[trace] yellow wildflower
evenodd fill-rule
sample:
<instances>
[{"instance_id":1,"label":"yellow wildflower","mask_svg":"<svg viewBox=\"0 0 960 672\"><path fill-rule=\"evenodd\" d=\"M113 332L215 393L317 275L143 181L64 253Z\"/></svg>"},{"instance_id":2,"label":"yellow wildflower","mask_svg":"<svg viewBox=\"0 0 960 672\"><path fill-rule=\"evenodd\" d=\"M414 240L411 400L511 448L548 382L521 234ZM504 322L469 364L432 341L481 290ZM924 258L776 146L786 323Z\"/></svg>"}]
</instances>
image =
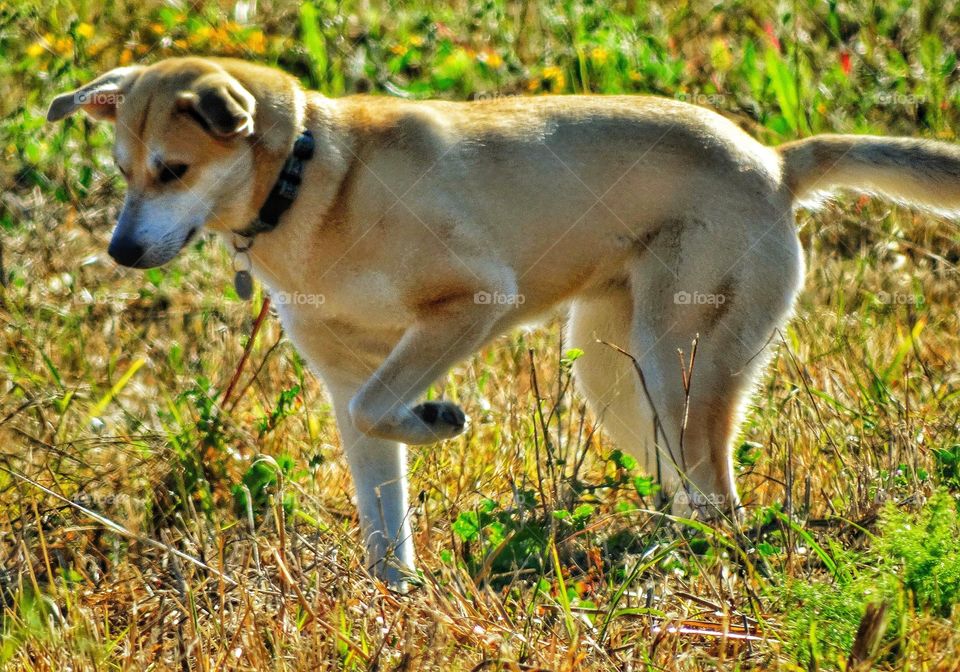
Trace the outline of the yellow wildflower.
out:
<instances>
[{"instance_id":1,"label":"yellow wildflower","mask_svg":"<svg viewBox=\"0 0 960 672\"><path fill-rule=\"evenodd\" d=\"M75 31L77 35L85 39L89 39L93 36L95 31L93 26L90 23L82 22L77 25Z\"/></svg>"},{"instance_id":2,"label":"yellow wildflower","mask_svg":"<svg viewBox=\"0 0 960 672\"><path fill-rule=\"evenodd\" d=\"M599 46L592 49L590 53L590 59L599 64L604 64L607 60L609 53L607 49Z\"/></svg>"},{"instance_id":3,"label":"yellow wildflower","mask_svg":"<svg viewBox=\"0 0 960 672\"><path fill-rule=\"evenodd\" d=\"M98 42L96 43L92 42L87 45L86 52L87 56L95 58L101 54L104 50L107 44L108 43L102 42Z\"/></svg>"},{"instance_id":4,"label":"yellow wildflower","mask_svg":"<svg viewBox=\"0 0 960 672\"><path fill-rule=\"evenodd\" d=\"M262 32L258 31L254 31L246 38L247 45L253 53L261 54L266 51L266 41Z\"/></svg>"},{"instance_id":5,"label":"yellow wildflower","mask_svg":"<svg viewBox=\"0 0 960 672\"><path fill-rule=\"evenodd\" d=\"M500 67L503 63L502 57L494 51L490 49L486 49L477 55L477 60L485 64L489 67L495 69Z\"/></svg>"},{"instance_id":6,"label":"yellow wildflower","mask_svg":"<svg viewBox=\"0 0 960 672\"><path fill-rule=\"evenodd\" d=\"M61 37L56 40L54 44L54 50L61 55L69 55L73 50L74 42L72 37Z\"/></svg>"},{"instance_id":7,"label":"yellow wildflower","mask_svg":"<svg viewBox=\"0 0 960 672\"><path fill-rule=\"evenodd\" d=\"M552 92L562 91L565 86L565 76L563 70L556 66L546 66L543 71L543 78L550 82L549 90Z\"/></svg>"},{"instance_id":8,"label":"yellow wildflower","mask_svg":"<svg viewBox=\"0 0 960 672\"><path fill-rule=\"evenodd\" d=\"M45 46L40 42L35 42L29 46L26 51L27 55L35 58L43 54L46 50Z\"/></svg>"},{"instance_id":9,"label":"yellow wildflower","mask_svg":"<svg viewBox=\"0 0 960 672\"><path fill-rule=\"evenodd\" d=\"M129 48L125 48L121 54L119 61L121 65L129 65L133 60L133 52Z\"/></svg>"}]
</instances>

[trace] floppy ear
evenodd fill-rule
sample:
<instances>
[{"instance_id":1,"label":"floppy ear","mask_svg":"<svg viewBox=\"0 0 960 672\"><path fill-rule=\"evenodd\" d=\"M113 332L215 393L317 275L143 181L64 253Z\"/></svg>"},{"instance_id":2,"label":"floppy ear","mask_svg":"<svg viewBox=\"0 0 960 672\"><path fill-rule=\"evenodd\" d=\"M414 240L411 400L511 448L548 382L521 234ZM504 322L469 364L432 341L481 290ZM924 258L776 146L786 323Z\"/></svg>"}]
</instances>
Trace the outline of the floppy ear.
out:
<instances>
[{"instance_id":1,"label":"floppy ear","mask_svg":"<svg viewBox=\"0 0 960 672\"><path fill-rule=\"evenodd\" d=\"M94 119L115 120L117 106L144 69L144 66L129 66L113 69L81 88L61 94L52 101L47 113L47 121L58 121L72 114L81 108Z\"/></svg>"},{"instance_id":2,"label":"floppy ear","mask_svg":"<svg viewBox=\"0 0 960 672\"><path fill-rule=\"evenodd\" d=\"M212 73L198 78L189 89L178 94L177 99L177 106L180 110L191 114L214 135L223 138L253 135L256 100L239 82L227 73Z\"/></svg>"}]
</instances>

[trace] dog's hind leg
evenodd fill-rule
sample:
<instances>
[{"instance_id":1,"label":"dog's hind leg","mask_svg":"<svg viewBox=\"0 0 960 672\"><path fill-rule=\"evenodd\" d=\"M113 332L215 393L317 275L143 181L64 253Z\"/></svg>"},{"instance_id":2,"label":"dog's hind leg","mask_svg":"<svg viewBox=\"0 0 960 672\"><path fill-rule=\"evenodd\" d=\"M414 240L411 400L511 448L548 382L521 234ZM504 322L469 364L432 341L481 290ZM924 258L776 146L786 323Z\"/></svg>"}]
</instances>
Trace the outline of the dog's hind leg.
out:
<instances>
[{"instance_id":1,"label":"dog's hind leg","mask_svg":"<svg viewBox=\"0 0 960 672\"><path fill-rule=\"evenodd\" d=\"M634 299L631 350L638 359L666 446L677 468L678 481L663 483L664 488L674 493L679 514L694 508L711 517L733 515L739 507L731 448L752 385L776 345L776 331L788 315L802 277L802 252L790 218L766 218L762 226L738 222L728 215L722 223L695 221L675 222L661 231L648 250L635 261L631 277ZM688 368L695 341L696 349L692 369ZM683 366L678 351L685 353Z\"/></svg>"},{"instance_id":2,"label":"dog's hind leg","mask_svg":"<svg viewBox=\"0 0 960 672\"><path fill-rule=\"evenodd\" d=\"M611 438L617 447L633 455L648 475L658 476L658 463L669 466L669 460L658 460L654 432L654 419L642 387L640 378L630 358L617 348L629 353L631 349L631 327L633 320L633 298L628 286L617 286L606 294L577 299L572 305L568 323L568 341L574 347L583 350L583 355L574 362L574 371L579 390L600 422L604 432Z\"/></svg>"}]
</instances>

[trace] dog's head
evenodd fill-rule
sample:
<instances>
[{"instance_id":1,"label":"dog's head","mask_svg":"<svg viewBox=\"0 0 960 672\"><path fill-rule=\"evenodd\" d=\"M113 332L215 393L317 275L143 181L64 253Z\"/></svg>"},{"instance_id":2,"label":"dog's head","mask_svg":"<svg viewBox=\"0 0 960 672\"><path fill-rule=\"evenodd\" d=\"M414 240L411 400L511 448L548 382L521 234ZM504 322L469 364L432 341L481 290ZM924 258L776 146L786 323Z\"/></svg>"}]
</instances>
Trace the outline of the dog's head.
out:
<instances>
[{"instance_id":1,"label":"dog's head","mask_svg":"<svg viewBox=\"0 0 960 672\"><path fill-rule=\"evenodd\" d=\"M79 89L55 97L46 116L50 121L61 120L81 108L92 117L116 123L115 160L129 187L109 248L110 255L122 265L140 268L159 266L173 258L205 224L220 230L236 229L247 223L236 219L247 216L254 187L253 141L257 101L252 94L218 62L195 58L165 60L149 67L137 66L114 69Z\"/></svg>"}]
</instances>

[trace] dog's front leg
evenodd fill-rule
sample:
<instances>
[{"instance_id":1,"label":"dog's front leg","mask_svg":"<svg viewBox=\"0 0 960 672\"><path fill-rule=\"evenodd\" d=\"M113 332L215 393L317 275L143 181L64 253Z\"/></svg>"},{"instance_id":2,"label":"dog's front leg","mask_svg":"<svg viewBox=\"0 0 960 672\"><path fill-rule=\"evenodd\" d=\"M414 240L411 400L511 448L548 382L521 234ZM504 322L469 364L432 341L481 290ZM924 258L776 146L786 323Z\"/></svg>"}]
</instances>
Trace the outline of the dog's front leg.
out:
<instances>
[{"instance_id":1,"label":"dog's front leg","mask_svg":"<svg viewBox=\"0 0 960 672\"><path fill-rule=\"evenodd\" d=\"M431 443L456 436L463 431L466 419L462 410L451 402L426 402L410 406L434 381L456 363L476 351L489 336L494 325L506 311L513 307L478 300L476 296L490 296L485 292L477 294L469 292L440 306L432 305L431 310L409 328L391 353L351 400L349 412L353 425L366 435L413 445Z\"/></svg>"},{"instance_id":2,"label":"dog's front leg","mask_svg":"<svg viewBox=\"0 0 960 672\"><path fill-rule=\"evenodd\" d=\"M396 586L404 586L404 577L415 570L414 551L411 534L407 476L407 447L400 443L363 434L353 425L347 410L349 401L358 388L354 385L330 385L342 444L353 479L368 567L375 575Z\"/></svg>"}]
</instances>

